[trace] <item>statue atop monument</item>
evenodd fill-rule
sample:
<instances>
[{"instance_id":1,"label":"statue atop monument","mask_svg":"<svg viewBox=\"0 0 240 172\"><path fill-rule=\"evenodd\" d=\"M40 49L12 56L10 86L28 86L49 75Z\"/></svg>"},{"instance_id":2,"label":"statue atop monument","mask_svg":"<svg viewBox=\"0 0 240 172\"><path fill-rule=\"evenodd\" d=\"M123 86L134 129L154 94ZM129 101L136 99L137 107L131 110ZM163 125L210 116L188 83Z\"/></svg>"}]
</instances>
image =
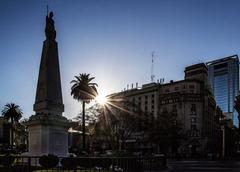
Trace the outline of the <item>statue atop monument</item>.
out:
<instances>
[{"instance_id":1,"label":"statue atop monument","mask_svg":"<svg viewBox=\"0 0 240 172\"><path fill-rule=\"evenodd\" d=\"M46 23L45 34L47 39L51 40L55 40L56 36L56 32L55 30L53 16L53 12L50 12L49 15L46 16Z\"/></svg>"}]
</instances>

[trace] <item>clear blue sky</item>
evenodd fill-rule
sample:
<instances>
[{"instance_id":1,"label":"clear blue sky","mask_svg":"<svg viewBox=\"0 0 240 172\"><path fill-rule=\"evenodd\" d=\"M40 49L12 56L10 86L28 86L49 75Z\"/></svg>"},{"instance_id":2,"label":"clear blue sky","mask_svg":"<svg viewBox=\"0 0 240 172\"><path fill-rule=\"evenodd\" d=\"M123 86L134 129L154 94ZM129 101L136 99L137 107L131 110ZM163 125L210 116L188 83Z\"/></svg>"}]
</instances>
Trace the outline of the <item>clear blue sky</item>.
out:
<instances>
[{"instance_id":1,"label":"clear blue sky","mask_svg":"<svg viewBox=\"0 0 240 172\"><path fill-rule=\"evenodd\" d=\"M44 32L46 9L46 5L49 4L49 9L53 10L58 43L63 96L65 107L65 116L72 119L81 109L81 104L72 99L70 95L70 82L75 74L88 73L96 77L96 81L99 85L99 92L107 94L123 90L126 85L137 82L141 85L150 82L151 60L151 52L155 51L156 56L154 72L157 78L163 77L167 80L177 80L182 79L185 66L235 54L239 54L240 46L240 1L234 0L120 0L37 0L0 0L0 107L9 102L14 102L20 105L24 113L24 117L28 117L34 113L32 109L35 97L38 73L43 42L45 38Z\"/></svg>"}]
</instances>

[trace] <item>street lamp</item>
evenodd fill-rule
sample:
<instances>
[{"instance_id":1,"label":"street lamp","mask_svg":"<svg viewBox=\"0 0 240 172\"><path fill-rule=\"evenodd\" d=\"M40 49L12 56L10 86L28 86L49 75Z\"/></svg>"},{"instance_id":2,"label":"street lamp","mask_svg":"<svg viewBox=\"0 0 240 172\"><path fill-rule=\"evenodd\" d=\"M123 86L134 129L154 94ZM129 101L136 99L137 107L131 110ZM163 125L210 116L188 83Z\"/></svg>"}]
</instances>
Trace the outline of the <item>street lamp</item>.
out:
<instances>
[{"instance_id":1,"label":"street lamp","mask_svg":"<svg viewBox=\"0 0 240 172\"><path fill-rule=\"evenodd\" d=\"M220 116L219 117L219 123L221 128L222 134L222 158L226 157L225 156L225 130L226 120L225 116L222 112L220 108L219 109L218 105L216 110L217 112Z\"/></svg>"},{"instance_id":2,"label":"street lamp","mask_svg":"<svg viewBox=\"0 0 240 172\"><path fill-rule=\"evenodd\" d=\"M222 158L226 157L225 156L225 125L223 125L225 124L221 125L222 135L223 135L222 146Z\"/></svg>"}]
</instances>

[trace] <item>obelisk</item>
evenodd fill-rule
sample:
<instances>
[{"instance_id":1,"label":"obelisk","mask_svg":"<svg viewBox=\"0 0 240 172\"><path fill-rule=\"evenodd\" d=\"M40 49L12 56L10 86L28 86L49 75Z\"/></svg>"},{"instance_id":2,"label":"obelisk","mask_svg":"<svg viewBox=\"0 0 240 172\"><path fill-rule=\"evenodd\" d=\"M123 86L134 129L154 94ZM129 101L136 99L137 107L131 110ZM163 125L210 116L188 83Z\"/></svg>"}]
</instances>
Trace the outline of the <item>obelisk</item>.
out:
<instances>
[{"instance_id":1,"label":"obelisk","mask_svg":"<svg viewBox=\"0 0 240 172\"><path fill-rule=\"evenodd\" d=\"M67 119L61 115L64 110L64 107L62 97L61 84L59 64L58 51L58 46L56 40L56 33L54 25L53 14L51 11L46 17L46 26L45 31L46 39L43 44L40 67L39 72L35 102L33 109L36 114L31 116L26 124L28 128L29 136L29 152L26 154L31 155L38 156L46 154L54 154L60 156L67 156L68 150L68 134L67 132L69 123Z\"/></svg>"}]
</instances>

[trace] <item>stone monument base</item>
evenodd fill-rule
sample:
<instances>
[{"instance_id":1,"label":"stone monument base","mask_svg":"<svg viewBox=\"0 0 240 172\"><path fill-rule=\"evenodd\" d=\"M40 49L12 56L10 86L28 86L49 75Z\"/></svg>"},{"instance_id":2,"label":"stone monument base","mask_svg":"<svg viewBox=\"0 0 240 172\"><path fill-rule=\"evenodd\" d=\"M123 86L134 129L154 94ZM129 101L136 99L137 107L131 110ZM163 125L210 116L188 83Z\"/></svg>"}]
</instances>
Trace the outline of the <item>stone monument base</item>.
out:
<instances>
[{"instance_id":1,"label":"stone monument base","mask_svg":"<svg viewBox=\"0 0 240 172\"><path fill-rule=\"evenodd\" d=\"M68 131L69 125L68 120L64 117L59 115L47 114L38 114L30 117L29 121L25 123L27 125L29 133L29 152L28 152L23 155L32 156L40 156L49 154L53 154L58 156L65 157L68 155Z\"/></svg>"}]
</instances>

